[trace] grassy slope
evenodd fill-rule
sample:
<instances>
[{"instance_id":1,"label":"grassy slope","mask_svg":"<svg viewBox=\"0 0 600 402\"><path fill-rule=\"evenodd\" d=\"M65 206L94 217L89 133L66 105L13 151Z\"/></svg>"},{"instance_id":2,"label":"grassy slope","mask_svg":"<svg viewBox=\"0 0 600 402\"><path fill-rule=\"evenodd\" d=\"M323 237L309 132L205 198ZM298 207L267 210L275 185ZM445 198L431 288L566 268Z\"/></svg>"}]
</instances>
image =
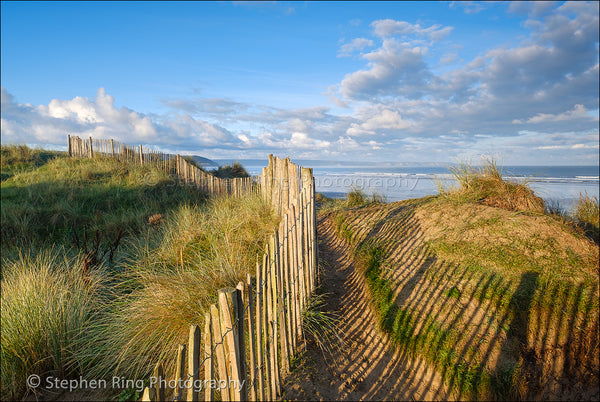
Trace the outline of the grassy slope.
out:
<instances>
[{"instance_id":1,"label":"grassy slope","mask_svg":"<svg viewBox=\"0 0 600 402\"><path fill-rule=\"evenodd\" d=\"M108 159L94 159L56 158L38 168L19 173L2 182L1 192L2 220L2 251L13 247L34 246L59 243L69 245L76 233L83 241L84 233L93 238L97 229L103 241L113 242L122 227L126 235L136 235L146 230L149 216L156 214L163 214L179 205L203 203L205 196L191 188L179 185L165 174L148 166L131 165Z\"/></svg>"},{"instance_id":2,"label":"grassy slope","mask_svg":"<svg viewBox=\"0 0 600 402\"><path fill-rule=\"evenodd\" d=\"M555 392L564 396L583 384L598 383L598 246L563 223L547 215L509 211L468 201L455 201L440 196L389 204L374 203L361 207L332 211L330 218L341 236L345 238L363 263L365 276L383 329L402 347L426 358L439 369L446 381L467 397L525 398L541 393L549 398ZM559 384L563 377L574 385L568 391Z\"/></svg>"},{"instance_id":3,"label":"grassy slope","mask_svg":"<svg viewBox=\"0 0 600 402\"><path fill-rule=\"evenodd\" d=\"M172 357L174 348L186 337L191 322L201 323L207 304L214 303L218 287L233 286L253 269L257 257L264 248L264 242L277 223L270 209L259 196L240 199L226 197L207 200L206 196L192 187L183 185L152 167L126 164L110 159L47 158L40 163L31 160L28 149L16 150L12 161L20 164L18 169L6 161L3 147L3 171L2 193L2 397L17 398L23 396L26 376L33 373L43 376L107 378L117 375L131 379L146 378L155 363L165 356ZM95 263L85 263L98 232L101 252L109 250L122 227L124 234L112 263L106 256ZM173 361L165 361L169 372ZM78 237L79 247L73 244Z\"/></svg>"},{"instance_id":4,"label":"grassy slope","mask_svg":"<svg viewBox=\"0 0 600 402\"><path fill-rule=\"evenodd\" d=\"M23 145L10 145L6 146L2 145L0 148L0 162L1 180L3 181L18 173L34 170L36 168L43 165L56 158L60 158L66 156L66 152L45 150L41 149L33 149Z\"/></svg>"}]
</instances>

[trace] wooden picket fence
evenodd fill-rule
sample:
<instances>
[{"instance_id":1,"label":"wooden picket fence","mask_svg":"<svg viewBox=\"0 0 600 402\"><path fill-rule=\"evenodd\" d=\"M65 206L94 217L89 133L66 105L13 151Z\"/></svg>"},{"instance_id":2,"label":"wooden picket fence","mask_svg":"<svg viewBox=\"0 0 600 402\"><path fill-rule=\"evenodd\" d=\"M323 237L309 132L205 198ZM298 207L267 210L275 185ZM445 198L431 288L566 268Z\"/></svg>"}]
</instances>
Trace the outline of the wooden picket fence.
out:
<instances>
[{"instance_id":1,"label":"wooden picket fence","mask_svg":"<svg viewBox=\"0 0 600 402\"><path fill-rule=\"evenodd\" d=\"M207 173L187 161L179 155L173 155L149 149L141 145L133 146L109 139L94 139L90 136L87 141L77 136L68 135L68 150L69 156L90 158L101 156L115 158L124 162L139 164L151 164L182 181L186 184L193 185L210 194L231 194L237 196L242 196L250 192L257 193L259 189L258 180L250 177L246 178L222 179Z\"/></svg>"},{"instance_id":2,"label":"wooden picket fence","mask_svg":"<svg viewBox=\"0 0 600 402\"><path fill-rule=\"evenodd\" d=\"M233 194L239 196L259 191L281 217L279 227L269 238L261 261L257 261L255 276L248 274L245 282L239 282L236 288L219 289L218 303L210 306L204 317L204 323L191 324L188 343L179 345L174 355L176 371L173 378L166 378L162 364L158 362L142 397L143 401L163 401L167 398L176 401L205 401L275 400L281 396L281 380L286 374L303 338L302 317L317 283L317 244L314 177L311 169L295 165L290 160L269 155L268 166L263 169L259 179L220 179L208 174L187 162L184 158L147 149L142 146L131 146L112 140L84 139L68 135L69 156L86 157L106 156L133 163L153 164L168 173L211 194Z\"/></svg>"},{"instance_id":3,"label":"wooden picket fence","mask_svg":"<svg viewBox=\"0 0 600 402\"><path fill-rule=\"evenodd\" d=\"M260 179L261 195L271 203L281 216L279 227L270 237L261 261L257 261L255 277L248 274L245 282L239 282L236 288L219 289L218 303L210 306L202 323L191 325L188 344L181 344L174 355L176 371L174 378L165 378L162 363L157 363L149 385L144 391L142 401L163 401L167 398L176 401L205 401L276 400L281 396L281 380L286 375L302 340L302 315L316 286L317 276L317 245L314 178L311 169L298 167L290 161L269 155L269 164L262 172Z\"/></svg>"}]
</instances>

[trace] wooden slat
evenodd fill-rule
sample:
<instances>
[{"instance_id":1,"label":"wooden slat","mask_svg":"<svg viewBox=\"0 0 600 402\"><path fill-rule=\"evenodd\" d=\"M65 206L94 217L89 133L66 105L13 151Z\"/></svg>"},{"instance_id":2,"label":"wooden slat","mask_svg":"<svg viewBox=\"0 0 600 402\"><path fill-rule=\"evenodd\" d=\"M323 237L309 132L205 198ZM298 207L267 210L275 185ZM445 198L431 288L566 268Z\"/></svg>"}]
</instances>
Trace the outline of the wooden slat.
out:
<instances>
[{"instance_id":1,"label":"wooden slat","mask_svg":"<svg viewBox=\"0 0 600 402\"><path fill-rule=\"evenodd\" d=\"M214 373L214 359L212 351L214 341L210 310L205 313L204 351L204 359L205 383L205 401L214 401L214 390L210 386L211 383L215 376Z\"/></svg>"},{"instance_id":2,"label":"wooden slat","mask_svg":"<svg viewBox=\"0 0 600 402\"><path fill-rule=\"evenodd\" d=\"M228 373L227 362L225 354L225 340L223 336L223 329L221 325L219 310L217 306L214 303L210 308L211 319L213 331L213 335L215 344L214 349L217 357L218 373L219 380L220 379L228 380ZM220 389L222 402L231 400L229 393L229 389L226 387Z\"/></svg>"},{"instance_id":3,"label":"wooden slat","mask_svg":"<svg viewBox=\"0 0 600 402\"><path fill-rule=\"evenodd\" d=\"M165 402L165 385L167 381L164 375L163 367L161 363L157 363L154 369L154 377L156 380L156 387L155 385L157 399L155 399L159 402Z\"/></svg>"},{"instance_id":4,"label":"wooden slat","mask_svg":"<svg viewBox=\"0 0 600 402\"><path fill-rule=\"evenodd\" d=\"M232 288L224 288L219 290L219 302L220 318L223 326L222 331L224 330L224 336L227 342L227 354L229 358L230 366L229 378L227 379L229 384L229 379L233 380L233 386L229 387L232 400L237 401L241 401L242 396L240 387L234 384L241 385L240 370L241 372L240 349L239 339L235 321L239 318L237 314L239 310L237 290Z\"/></svg>"},{"instance_id":5,"label":"wooden slat","mask_svg":"<svg viewBox=\"0 0 600 402\"><path fill-rule=\"evenodd\" d=\"M186 379L185 371L186 363L186 355L187 349L185 344L180 344L178 347L176 365L176 372L175 377L177 381L177 385L175 389L175 399L178 401L182 401L185 397L185 393L184 382Z\"/></svg>"},{"instance_id":6,"label":"wooden slat","mask_svg":"<svg viewBox=\"0 0 600 402\"><path fill-rule=\"evenodd\" d=\"M200 352L201 332L198 325L191 325L189 333L188 350L188 380L192 382L192 384L188 389L188 401L199 401L199 392L193 385L193 384L197 384L200 377L199 372L199 360Z\"/></svg>"},{"instance_id":7,"label":"wooden slat","mask_svg":"<svg viewBox=\"0 0 600 402\"><path fill-rule=\"evenodd\" d=\"M258 366L257 370L258 382L258 396L262 402L265 400L265 389L264 370L265 361L264 357L263 336L262 337L264 327L263 320L264 313L263 302L264 296L263 273L263 265L257 261L257 268L256 272L257 276L256 285L256 329L257 327L256 336L256 340L257 362Z\"/></svg>"},{"instance_id":8,"label":"wooden slat","mask_svg":"<svg viewBox=\"0 0 600 402\"><path fill-rule=\"evenodd\" d=\"M254 288L252 278L249 272L247 275L247 288L248 312L247 317L249 338L249 358L250 370L249 399L252 401L256 401L257 394L256 391L256 379L257 375L256 364L256 342L255 337L256 329L254 321L254 304L253 299L258 296L254 296Z\"/></svg>"},{"instance_id":9,"label":"wooden slat","mask_svg":"<svg viewBox=\"0 0 600 402\"><path fill-rule=\"evenodd\" d=\"M241 400L248 400L247 374L246 357L245 338L246 340L245 331L245 322L246 314L245 314L247 303L248 292L246 282L240 281L236 287L237 303L237 308L235 312L235 321L236 321L239 350L239 362L240 394Z\"/></svg>"}]
</instances>

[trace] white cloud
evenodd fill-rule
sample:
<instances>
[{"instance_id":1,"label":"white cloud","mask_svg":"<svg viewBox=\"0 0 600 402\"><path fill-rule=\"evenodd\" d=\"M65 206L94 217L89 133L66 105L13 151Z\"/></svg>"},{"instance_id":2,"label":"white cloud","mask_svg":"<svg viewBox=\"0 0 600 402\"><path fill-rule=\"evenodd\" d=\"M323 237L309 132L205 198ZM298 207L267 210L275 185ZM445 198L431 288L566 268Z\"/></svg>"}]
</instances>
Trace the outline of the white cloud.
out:
<instances>
[{"instance_id":1,"label":"white cloud","mask_svg":"<svg viewBox=\"0 0 600 402\"><path fill-rule=\"evenodd\" d=\"M374 42L372 40L364 38L355 38L349 43L347 43L341 46L338 52L338 57L348 56L352 54L353 52L357 51L361 51L368 47L374 46Z\"/></svg>"},{"instance_id":2,"label":"white cloud","mask_svg":"<svg viewBox=\"0 0 600 402\"><path fill-rule=\"evenodd\" d=\"M587 110L584 106L580 104L576 104L573 108L574 109L558 114L539 113L525 121L518 119L513 120L513 123L517 124L530 123L534 124L537 123L556 122L567 121L580 118L588 119L592 121L598 121L598 117L593 116L589 115Z\"/></svg>"},{"instance_id":3,"label":"white cloud","mask_svg":"<svg viewBox=\"0 0 600 402\"><path fill-rule=\"evenodd\" d=\"M357 136L366 134L371 135L376 134L378 130L403 130L408 128L411 126L410 122L404 121L398 112L387 109L385 109L380 112L366 119L361 123L352 123L346 132L347 135L352 136Z\"/></svg>"},{"instance_id":4,"label":"white cloud","mask_svg":"<svg viewBox=\"0 0 600 402\"><path fill-rule=\"evenodd\" d=\"M362 150L363 148L356 140L350 137L339 137L337 141L333 145L334 150L338 152L349 152Z\"/></svg>"},{"instance_id":5,"label":"white cloud","mask_svg":"<svg viewBox=\"0 0 600 402\"><path fill-rule=\"evenodd\" d=\"M549 11L556 6L557 2L553 1L511 1L509 4L509 11L512 12L522 14L527 14L533 17L538 17Z\"/></svg>"},{"instance_id":6,"label":"white cloud","mask_svg":"<svg viewBox=\"0 0 600 402\"><path fill-rule=\"evenodd\" d=\"M383 149L383 144L381 143L379 143L373 140L369 141L368 140L367 145L368 145L374 150L379 150Z\"/></svg>"},{"instance_id":7,"label":"white cloud","mask_svg":"<svg viewBox=\"0 0 600 402\"><path fill-rule=\"evenodd\" d=\"M124 107L117 109L114 105L114 97L106 93L104 88L100 88L95 99L77 97L71 100L52 99L48 105L33 106L18 103L2 86L2 132L3 142L12 143L44 143L64 146L68 134L101 138L112 138L125 142L151 144L159 146L204 147L234 146L242 142L222 127L191 117L187 114L183 114L153 119L149 116Z\"/></svg>"},{"instance_id":8,"label":"white cloud","mask_svg":"<svg viewBox=\"0 0 600 402\"><path fill-rule=\"evenodd\" d=\"M331 145L328 141L316 140L308 136L308 134L299 132L294 132L291 137L289 141L289 147L303 149L322 149L327 148Z\"/></svg>"},{"instance_id":9,"label":"white cloud","mask_svg":"<svg viewBox=\"0 0 600 402\"><path fill-rule=\"evenodd\" d=\"M597 110L599 81L598 52L598 3L539 4L524 11L529 19L522 25L530 31L517 46L491 48L453 69L443 68L441 73L434 72L441 66L450 66L461 57L460 53L447 53L448 46L437 43L436 39L445 38L450 42L452 30L436 25L425 27L405 21L379 20L372 23L373 37L379 41L378 46L362 56L367 65L345 75L337 85L331 87L330 97L337 97L349 108L360 106L352 116L357 120L349 125L345 135L360 136L372 136L376 141L386 135L406 138L406 132L431 141L451 133L462 135L461 144L466 148L486 144L495 149L519 136L515 124L535 125L541 139L551 130L558 132L574 132L566 144L557 144L571 150L584 150L589 148L570 148L575 141L595 129L595 142L598 142L597 131L598 115L589 112ZM372 129L368 122L374 115L360 112L365 106L386 105L389 110L398 112L405 126L392 133L383 129ZM498 7L518 7L498 4ZM456 143L447 145L454 148Z\"/></svg>"},{"instance_id":10,"label":"white cloud","mask_svg":"<svg viewBox=\"0 0 600 402\"><path fill-rule=\"evenodd\" d=\"M475 14L483 10L488 2L474 1L452 1L449 5L450 8L458 7L462 7L466 14Z\"/></svg>"},{"instance_id":11,"label":"white cloud","mask_svg":"<svg viewBox=\"0 0 600 402\"><path fill-rule=\"evenodd\" d=\"M598 51L598 3L577 2L552 5L515 5L498 3L495 7L522 13L529 18L521 26L528 31L518 44L487 49L467 61L462 48L453 42L453 28L434 24L427 25L389 19L372 21L370 34L347 40L337 55L354 54L363 65L347 71L338 82L326 83L324 96L341 109L317 106L294 109L246 103L232 98L201 97L163 100L170 110L163 115L148 115L124 107L116 108L114 99L101 88L95 98L54 99L46 105L34 106L18 102L2 87L2 141L63 144L67 133L119 139L131 143L149 143L161 148L188 150L212 149L208 156L241 153L259 158L268 152L281 152L296 156L320 158L325 154L347 158L365 158L376 149L378 158L408 157L411 152L449 159L458 154L507 150L517 162L544 161L546 155L553 154L552 161L591 160L598 155L598 98L599 76ZM474 3L469 9L476 10L480 3Z\"/></svg>"},{"instance_id":12,"label":"white cloud","mask_svg":"<svg viewBox=\"0 0 600 402\"><path fill-rule=\"evenodd\" d=\"M441 25L436 24L424 29L418 24L414 24L404 21L398 21L390 19L374 21L371 25L374 29L375 35L382 38L386 38L395 35L411 35L427 37L433 41L438 41L449 35L453 28L454 27L441 27Z\"/></svg>"},{"instance_id":13,"label":"white cloud","mask_svg":"<svg viewBox=\"0 0 600 402\"><path fill-rule=\"evenodd\" d=\"M579 144L569 145L559 145L543 146L539 146L535 149L544 150L553 150L584 149L598 149L600 145L596 144L585 144L577 143Z\"/></svg>"},{"instance_id":14,"label":"white cloud","mask_svg":"<svg viewBox=\"0 0 600 402\"><path fill-rule=\"evenodd\" d=\"M398 95L403 94L408 97L419 97L421 88L426 84L429 74L423 55L427 52L427 48L401 43L394 39L386 39L380 48L362 56L370 62L368 70L360 70L346 75L340 83L339 92L347 99L368 99L375 96L388 95Z\"/></svg>"}]
</instances>

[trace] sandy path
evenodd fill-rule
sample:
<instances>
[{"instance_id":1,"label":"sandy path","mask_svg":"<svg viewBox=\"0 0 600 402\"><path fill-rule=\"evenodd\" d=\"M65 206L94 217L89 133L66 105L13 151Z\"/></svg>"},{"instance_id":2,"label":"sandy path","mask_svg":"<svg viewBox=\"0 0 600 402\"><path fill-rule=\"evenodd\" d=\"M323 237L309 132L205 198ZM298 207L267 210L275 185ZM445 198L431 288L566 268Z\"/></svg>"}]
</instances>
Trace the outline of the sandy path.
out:
<instances>
[{"instance_id":1,"label":"sandy path","mask_svg":"<svg viewBox=\"0 0 600 402\"><path fill-rule=\"evenodd\" d=\"M344 337L345 345L325 358L319 349L309 344L307 352L303 359L304 364L288 376L283 384L283 399L288 400L436 400L453 399L452 395L444 385L439 374L426 365L424 361L416 360L395 351L377 327L376 319L371 311L362 276L355 268L355 264L346 244L335 237L330 220L326 217L319 216L318 229L320 243L319 256L324 262L323 287L328 296L326 309L337 313L340 318L340 330Z\"/></svg>"}]
</instances>

